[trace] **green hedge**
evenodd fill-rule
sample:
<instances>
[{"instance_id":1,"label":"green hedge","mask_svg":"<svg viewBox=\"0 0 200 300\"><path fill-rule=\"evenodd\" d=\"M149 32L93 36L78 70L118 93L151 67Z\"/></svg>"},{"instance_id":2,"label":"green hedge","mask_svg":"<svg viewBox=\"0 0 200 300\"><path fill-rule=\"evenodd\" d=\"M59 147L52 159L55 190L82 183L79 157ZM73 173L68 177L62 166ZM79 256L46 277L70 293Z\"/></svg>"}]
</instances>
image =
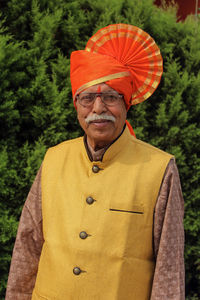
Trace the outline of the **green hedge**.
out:
<instances>
[{"instance_id":1,"label":"green hedge","mask_svg":"<svg viewBox=\"0 0 200 300\"><path fill-rule=\"evenodd\" d=\"M4 296L10 260L20 212L31 184L44 156L46 149L64 140L79 136L82 132L76 119L76 113L73 107L69 75L69 61L70 53L74 50L83 49L89 37L101 27L114 23L129 23L140 27L152 35L160 47L164 60L164 73L159 87L153 95L150 100L134 107L128 112L128 118L135 130L137 137L175 155L179 169L185 201L185 219L186 241L185 251L186 269L186 291L188 299L198 299L200 295L200 212L199 207L200 189L198 182L200 171L199 145L200 135L199 123L200 117L200 33L199 22L190 17L183 23L177 23L175 11L171 9L164 11L154 6L151 0L37 0L1 0L0 5L0 135L1 140L0 147L0 234L0 268L1 272L0 297Z\"/></svg>"}]
</instances>

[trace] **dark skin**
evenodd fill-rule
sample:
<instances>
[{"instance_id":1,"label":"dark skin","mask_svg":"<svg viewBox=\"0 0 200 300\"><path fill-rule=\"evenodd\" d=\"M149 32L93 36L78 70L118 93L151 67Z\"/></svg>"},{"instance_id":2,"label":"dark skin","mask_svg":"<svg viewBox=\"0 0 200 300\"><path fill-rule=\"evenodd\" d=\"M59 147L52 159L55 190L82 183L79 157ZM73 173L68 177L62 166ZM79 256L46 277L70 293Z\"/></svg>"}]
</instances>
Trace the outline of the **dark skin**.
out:
<instances>
[{"instance_id":1,"label":"dark skin","mask_svg":"<svg viewBox=\"0 0 200 300\"><path fill-rule=\"evenodd\" d=\"M88 144L92 147L94 151L96 151L109 145L119 136L123 129L126 120L127 114L125 103L122 98L115 106L106 106L102 101L100 97L97 97L94 103L91 107L84 107L76 100L77 111L77 115L80 125L83 129L87 136L87 140ZM84 92L97 93L109 92L116 91L104 83L100 83L102 84L95 85L85 90ZM85 121L86 117L94 114L100 115L104 114L115 117L115 122L111 121L99 120L95 122L95 121L88 123Z\"/></svg>"}]
</instances>

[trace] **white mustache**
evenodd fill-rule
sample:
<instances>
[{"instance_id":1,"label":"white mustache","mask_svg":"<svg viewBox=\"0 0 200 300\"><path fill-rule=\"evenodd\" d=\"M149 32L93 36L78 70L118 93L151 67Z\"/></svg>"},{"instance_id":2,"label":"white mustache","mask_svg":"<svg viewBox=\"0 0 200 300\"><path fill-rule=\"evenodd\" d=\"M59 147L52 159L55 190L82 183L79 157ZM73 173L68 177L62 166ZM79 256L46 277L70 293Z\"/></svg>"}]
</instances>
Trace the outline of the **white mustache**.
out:
<instances>
[{"instance_id":1,"label":"white mustache","mask_svg":"<svg viewBox=\"0 0 200 300\"><path fill-rule=\"evenodd\" d=\"M98 114L95 114L91 115L86 118L85 119L86 123L89 123L96 120L106 120L114 122L116 121L116 118L114 116L110 116L105 114L97 115Z\"/></svg>"}]
</instances>

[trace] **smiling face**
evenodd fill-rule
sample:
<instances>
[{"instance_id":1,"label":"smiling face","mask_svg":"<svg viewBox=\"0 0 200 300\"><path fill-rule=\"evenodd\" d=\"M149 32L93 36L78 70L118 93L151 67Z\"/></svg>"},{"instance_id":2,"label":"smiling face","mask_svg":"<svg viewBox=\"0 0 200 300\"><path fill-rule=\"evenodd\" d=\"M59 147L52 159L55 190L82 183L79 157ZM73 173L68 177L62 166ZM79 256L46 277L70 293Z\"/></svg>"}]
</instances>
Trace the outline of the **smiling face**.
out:
<instances>
[{"instance_id":1,"label":"smiling face","mask_svg":"<svg viewBox=\"0 0 200 300\"><path fill-rule=\"evenodd\" d=\"M122 131L123 127L125 123L127 113L124 101L121 99L113 106L106 106L102 101L99 95L94 102L90 107L84 107L76 99L77 112L77 116L80 124L87 136L87 140L90 146L95 150L105 147L118 137ZM107 85L103 83L101 84L95 85L83 91L85 92L90 93L94 93L117 92ZM99 119L87 122L89 118L95 115ZM108 116L108 120L101 117L105 115ZM109 119L114 119L110 121Z\"/></svg>"}]
</instances>

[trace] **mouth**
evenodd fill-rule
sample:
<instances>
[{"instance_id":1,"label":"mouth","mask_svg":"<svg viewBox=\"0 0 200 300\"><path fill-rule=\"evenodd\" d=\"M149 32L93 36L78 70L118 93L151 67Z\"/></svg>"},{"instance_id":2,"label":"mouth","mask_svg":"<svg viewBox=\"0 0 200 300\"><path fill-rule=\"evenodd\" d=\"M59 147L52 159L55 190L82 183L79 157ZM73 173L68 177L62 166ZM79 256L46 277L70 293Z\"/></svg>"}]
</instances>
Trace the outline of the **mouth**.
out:
<instances>
[{"instance_id":1,"label":"mouth","mask_svg":"<svg viewBox=\"0 0 200 300\"><path fill-rule=\"evenodd\" d=\"M89 122L89 125L100 129L106 128L108 125L109 127L112 122L111 120L99 119L101 120L94 120Z\"/></svg>"},{"instance_id":2,"label":"mouth","mask_svg":"<svg viewBox=\"0 0 200 300\"><path fill-rule=\"evenodd\" d=\"M88 122L91 123L105 123L112 122L110 120L100 119L99 120L95 120Z\"/></svg>"}]
</instances>

